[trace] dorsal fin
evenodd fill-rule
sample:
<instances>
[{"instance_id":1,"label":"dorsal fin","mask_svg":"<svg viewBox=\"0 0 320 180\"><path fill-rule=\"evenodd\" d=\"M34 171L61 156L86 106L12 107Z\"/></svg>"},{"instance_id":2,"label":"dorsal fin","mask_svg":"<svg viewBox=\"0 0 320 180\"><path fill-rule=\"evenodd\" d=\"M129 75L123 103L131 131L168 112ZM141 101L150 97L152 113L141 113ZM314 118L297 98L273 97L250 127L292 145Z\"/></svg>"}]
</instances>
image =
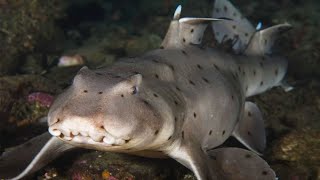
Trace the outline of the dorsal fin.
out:
<instances>
[{"instance_id":1,"label":"dorsal fin","mask_svg":"<svg viewBox=\"0 0 320 180\"><path fill-rule=\"evenodd\" d=\"M183 47L184 45L195 44L201 44L202 40L203 34L208 24L213 21L219 21L224 19L208 18L198 18L190 17L180 18L181 10L181 6L179 5L176 10L174 14L173 19L170 24L169 28L165 37L162 43L162 47L166 48L175 47L173 48Z\"/></svg>"},{"instance_id":2,"label":"dorsal fin","mask_svg":"<svg viewBox=\"0 0 320 180\"><path fill-rule=\"evenodd\" d=\"M246 55L251 55L255 56L257 55L259 56L267 54L271 54L271 50L274 43L277 38L278 38L279 34L280 34L290 29L291 29L292 26L290 24L286 23L282 24L281 24L273 26L269 28L264 29L259 31L254 34L245 52Z\"/></svg>"},{"instance_id":3,"label":"dorsal fin","mask_svg":"<svg viewBox=\"0 0 320 180\"><path fill-rule=\"evenodd\" d=\"M256 30L249 21L245 18L243 16L228 0L215 0L214 7L212 15L213 18L220 18L222 17L232 19L232 21L223 21L215 23L212 23L212 27L215 34L215 38L218 43L223 43L229 40L231 40L234 42L232 48L237 53L243 52L247 46L252 36Z\"/></svg>"}]
</instances>

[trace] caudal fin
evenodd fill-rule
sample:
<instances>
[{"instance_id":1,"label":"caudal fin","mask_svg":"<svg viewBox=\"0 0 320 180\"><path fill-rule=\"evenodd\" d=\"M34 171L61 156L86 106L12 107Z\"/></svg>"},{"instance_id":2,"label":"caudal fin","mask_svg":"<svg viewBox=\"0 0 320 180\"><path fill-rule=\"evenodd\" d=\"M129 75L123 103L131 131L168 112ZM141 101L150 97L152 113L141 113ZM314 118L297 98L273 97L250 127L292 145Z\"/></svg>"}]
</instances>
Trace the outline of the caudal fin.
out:
<instances>
[{"instance_id":1,"label":"caudal fin","mask_svg":"<svg viewBox=\"0 0 320 180\"><path fill-rule=\"evenodd\" d=\"M0 158L0 179L8 179L17 180L22 178L28 175L33 173L43 167L62 153L75 147L67 144L55 137L52 137L49 133L45 133L36 137L23 144L9 149L4 152Z\"/></svg>"}]
</instances>

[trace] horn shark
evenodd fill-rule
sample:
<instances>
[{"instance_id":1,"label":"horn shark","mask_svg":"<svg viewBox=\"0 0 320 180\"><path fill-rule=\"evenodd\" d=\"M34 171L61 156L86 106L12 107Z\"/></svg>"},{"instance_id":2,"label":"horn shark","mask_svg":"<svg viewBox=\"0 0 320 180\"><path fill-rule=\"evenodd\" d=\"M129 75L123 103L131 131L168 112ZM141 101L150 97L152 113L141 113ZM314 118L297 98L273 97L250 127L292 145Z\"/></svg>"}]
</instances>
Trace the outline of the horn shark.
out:
<instances>
[{"instance_id":1,"label":"horn shark","mask_svg":"<svg viewBox=\"0 0 320 180\"><path fill-rule=\"evenodd\" d=\"M271 49L278 35L292 27L288 24L282 24L260 30L255 29L247 19L243 18L240 12L227 0L216 0L214 5L213 18L196 18L190 17L180 18L181 6L176 9L167 33L160 48L146 53L138 57L119 60L111 66L103 69L91 70L86 67L81 68L75 77L71 86L56 98L48 114L49 133L46 133L4 153L0 160L0 178L19 179L33 173L64 152L78 147L99 150L126 153L150 157L160 157L164 155L173 158L194 172L198 180L233 179L276 179L275 173L263 159L259 157L266 146L264 124L260 110L254 103L246 101L246 98L263 92L275 86L281 86L286 90L292 89L283 80L287 67L287 61L283 58L271 54ZM231 41L234 53L228 53L218 49L206 48L201 47L203 33L210 23L217 42L221 44ZM217 148L232 135L250 150L232 147Z\"/></svg>"}]
</instances>

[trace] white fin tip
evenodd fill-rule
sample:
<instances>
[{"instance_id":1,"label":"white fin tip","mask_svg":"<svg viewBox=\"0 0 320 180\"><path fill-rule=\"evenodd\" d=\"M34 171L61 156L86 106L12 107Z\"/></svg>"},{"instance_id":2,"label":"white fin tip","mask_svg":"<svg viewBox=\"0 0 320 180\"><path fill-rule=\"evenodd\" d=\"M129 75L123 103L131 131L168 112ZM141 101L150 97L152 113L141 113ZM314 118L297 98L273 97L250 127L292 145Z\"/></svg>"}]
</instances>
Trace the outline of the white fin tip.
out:
<instances>
[{"instance_id":1,"label":"white fin tip","mask_svg":"<svg viewBox=\"0 0 320 180\"><path fill-rule=\"evenodd\" d=\"M262 27L262 22L259 22L256 27L256 29L257 31L261 29Z\"/></svg>"},{"instance_id":2,"label":"white fin tip","mask_svg":"<svg viewBox=\"0 0 320 180\"><path fill-rule=\"evenodd\" d=\"M176 9L173 17L174 20L178 20L180 18L182 7L180 4Z\"/></svg>"},{"instance_id":3,"label":"white fin tip","mask_svg":"<svg viewBox=\"0 0 320 180\"><path fill-rule=\"evenodd\" d=\"M286 92L288 92L294 89L294 87L289 85L287 82L283 81L283 83L282 81L280 85L282 89Z\"/></svg>"}]
</instances>

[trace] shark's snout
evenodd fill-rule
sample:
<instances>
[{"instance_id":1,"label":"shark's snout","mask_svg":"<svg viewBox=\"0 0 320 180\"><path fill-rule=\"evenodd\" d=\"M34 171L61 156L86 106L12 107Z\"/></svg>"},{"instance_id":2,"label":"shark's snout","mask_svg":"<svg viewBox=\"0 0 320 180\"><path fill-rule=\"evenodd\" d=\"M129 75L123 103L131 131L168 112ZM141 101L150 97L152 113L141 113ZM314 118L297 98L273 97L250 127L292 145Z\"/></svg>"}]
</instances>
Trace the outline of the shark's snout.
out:
<instances>
[{"instance_id":1,"label":"shark's snout","mask_svg":"<svg viewBox=\"0 0 320 180\"><path fill-rule=\"evenodd\" d=\"M82 144L102 144L108 146L121 145L126 143L130 140L128 139L117 138L112 135L106 130L102 124L97 123L93 123L88 119L80 117L73 117L71 118L59 119L54 120L49 126L49 132L54 136L61 138L62 140L71 141Z\"/></svg>"}]
</instances>

